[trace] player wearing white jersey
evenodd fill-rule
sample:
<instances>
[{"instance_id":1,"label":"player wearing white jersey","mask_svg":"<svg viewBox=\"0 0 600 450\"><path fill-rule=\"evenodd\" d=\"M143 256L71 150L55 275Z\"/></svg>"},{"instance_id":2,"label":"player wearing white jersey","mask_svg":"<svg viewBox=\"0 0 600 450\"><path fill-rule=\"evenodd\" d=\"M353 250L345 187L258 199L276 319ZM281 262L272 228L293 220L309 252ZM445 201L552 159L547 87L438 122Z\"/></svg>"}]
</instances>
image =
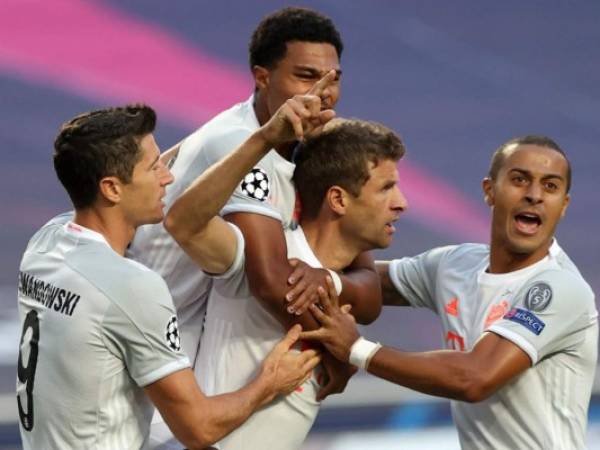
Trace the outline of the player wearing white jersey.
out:
<instances>
[{"instance_id":1,"label":"player wearing white jersey","mask_svg":"<svg viewBox=\"0 0 600 450\"><path fill-rule=\"evenodd\" d=\"M298 135L313 134L314 119L322 117L330 111L320 112L319 96L295 96L284 105L270 121L237 150L203 174L174 204L164 223L188 254L206 271L221 274L214 280L208 307L206 326L198 362L203 367L202 382L207 392L218 393L228 392L252 378L266 349L284 333L288 322L280 323L252 294L248 278L244 272L246 243L243 235L236 226L214 217L245 173L272 145L284 143ZM300 145L297 156L299 162L294 175L304 207L301 219L302 227L286 230L287 256L301 259L312 266L343 270L362 252L389 245L393 229L390 225L405 207L405 201L397 186L396 162L404 152L401 142L391 131L379 125L356 121L343 121L329 127L326 131ZM284 450L300 448L318 412L319 370L291 395L262 409L243 426L220 441L222 450L261 449ZM291 129L301 118L304 122L302 128ZM327 82L327 76L316 86ZM285 128L282 117L289 123Z\"/></svg>"},{"instance_id":2,"label":"player wearing white jersey","mask_svg":"<svg viewBox=\"0 0 600 450\"><path fill-rule=\"evenodd\" d=\"M336 77L320 92L323 108L334 108L340 93L340 59L343 49L341 37L330 19L311 9L288 7L266 16L254 31L250 44L250 66L255 82L254 93L250 99L218 115L182 142L172 168L175 180L168 190L166 198L167 210L196 177L213 164L232 152L264 124L287 99L305 93L330 70L336 70ZM283 299L294 284L288 299L314 297L317 285L324 285L327 272L300 264L304 271L294 279L288 278L294 267L288 260L283 229L294 223L294 212L298 211L292 176L294 166L292 159L294 143L267 152L262 161L249 168L246 176L221 213L239 226L246 240L246 270L252 291L281 320L289 321L288 314L295 313ZM209 282L206 276L196 267L159 224L141 228L128 254L162 274L172 292L179 317L184 350L195 360L200 346L201 333ZM377 317L381 309L381 291L371 256L367 253L358 257L344 275L340 275L344 298L353 303L359 321L369 323ZM354 369L348 365L343 365L329 355L324 355L324 364L328 375L319 397L342 391ZM307 315L299 319L304 327L317 327L316 322ZM164 428L158 424L152 426L152 435L160 439Z\"/></svg>"},{"instance_id":3,"label":"player wearing white jersey","mask_svg":"<svg viewBox=\"0 0 600 450\"><path fill-rule=\"evenodd\" d=\"M447 350L422 353L400 352L359 338L352 317L336 307L335 291L324 294L325 313L310 306L323 325L322 330L305 333L304 338L318 338L338 357L365 368L372 374L425 393L454 398L452 408L462 447L468 449L584 449L587 412L597 360L598 322L593 293L574 265L553 238L555 229L569 204L570 166L564 153L555 142L546 137L527 136L507 142L494 153L489 174L483 183L486 201L492 208L491 246L468 244L435 249L413 258L404 258L380 265L386 304L428 307L441 316Z\"/></svg>"},{"instance_id":4,"label":"player wearing white jersey","mask_svg":"<svg viewBox=\"0 0 600 450\"><path fill-rule=\"evenodd\" d=\"M178 438L190 448L204 448L237 427L254 411L281 393L288 393L304 381L319 360L314 350L299 355L287 351L297 338L300 329L293 329L267 358L259 375L236 393L210 398L204 396L195 382L187 356L181 351L175 311L165 283L159 276L140 264L122 257L137 225L162 221L162 196L173 177L159 159L159 151L152 134L156 120L155 112L147 106L128 106L83 114L64 124L55 142L54 164L58 177L70 196L75 208L74 220L65 222L66 215L52 220L31 239L21 262L19 284L19 314L23 326L17 372L17 404L24 449L64 449L68 448L139 449L146 445L154 403L158 407Z\"/></svg>"}]
</instances>

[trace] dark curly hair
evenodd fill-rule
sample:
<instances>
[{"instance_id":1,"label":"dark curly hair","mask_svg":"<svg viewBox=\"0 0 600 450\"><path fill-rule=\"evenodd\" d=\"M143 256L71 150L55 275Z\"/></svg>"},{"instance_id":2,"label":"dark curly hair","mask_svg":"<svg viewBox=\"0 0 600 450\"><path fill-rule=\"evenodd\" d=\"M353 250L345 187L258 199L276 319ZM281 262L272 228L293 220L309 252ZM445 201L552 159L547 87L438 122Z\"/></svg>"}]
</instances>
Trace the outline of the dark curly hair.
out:
<instances>
[{"instance_id":1,"label":"dark curly hair","mask_svg":"<svg viewBox=\"0 0 600 450\"><path fill-rule=\"evenodd\" d=\"M107 176L116 176L124 183L130 183L135 164L141 159L142 154L139 147L139 143L142 137L153 132L156 125L156 114L153 109L145 105L128 105L124 107L111 108L84 113L63 124L55 140L53 160L55 171L76 209L86 208L93 204L98 194L100 180Z\"/></svg>"},{"instance_id":2,"label":"dark curly hair","mask_svg":"<svg viewBox=\"0 0 600 450\"><path fill-rule=\"evenodd\" d=\"M295 41L322 43L328 43L335 47L339 59L343 50L343 44L339 33L331 19L311 9L294 7L287 7L265 16L253 33L249 46L249 62L251 70L255 65L271 68L285 56L288 42Z\"/></svg>"}]
</instances>

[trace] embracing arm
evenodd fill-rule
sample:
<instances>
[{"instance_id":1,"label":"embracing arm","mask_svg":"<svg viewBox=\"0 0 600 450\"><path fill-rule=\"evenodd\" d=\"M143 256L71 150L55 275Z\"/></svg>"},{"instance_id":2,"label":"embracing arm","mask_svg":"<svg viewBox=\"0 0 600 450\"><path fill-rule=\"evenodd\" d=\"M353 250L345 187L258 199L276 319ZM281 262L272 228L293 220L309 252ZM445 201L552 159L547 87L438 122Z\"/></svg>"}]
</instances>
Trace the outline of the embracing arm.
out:
<instances>
[{"instance_id":1,"label":"embracing arm","mask_svg":"<svg viewBox=\"0 0 600 450\"><path fill-rule=\"evenodd\" d=\"M328 281L328 290L319 289L319 298L323 310L312 305L310 310L321 325L320 329L302 333L301 339L317 339L337 358L343 361L350 361L365 368L369 373L392 382L427 394L451 398L469 402L477 402L487 398L515 377L531 366L531 361L526 352L510 341L490 332L485 332L470 352L443 350L427 352L405 352L386 347L380 347L360 339L354 318L344 307L340 307L331 282Z\"/></svg>"},{"instance_id":2,"label":"embracing arm","mask_svg":"<svg viewBox=\"0 0 600 450\"><path fill-rule=\"evenodd\" d=\"M189 256L204 270L211 273L224 273L233 263L236 252L236 238L233 230L217 215L239 182L255 163L269 151L271 146L259 129L236 150L206 170L175 202L169 211L164 223L165 227Z\"/></svg>"},{"instance_id":3,"label":"embracing arm","mask_svg":"<svg viewBox=\"0 0 600 450\"><path fill-rule=\"evenodd\" d=\"M531 366L531 361L526 353L512 342L493 333L484 334L470 352L463 352L448 350L415 353L398 351L387 347L379 349L372 358L367 369L369 373L392 382L427 394L451 398L468 402L479 402L489 397L515 377L523 372Z\"/></svg>"},{"instance_id":4,"label":"embracing arm","mask_svg":"<svg viewBox=\"0 0 600 450\"><path fill-rule=\"evenodd\" d=\"M376 261L375 266L379 277L383 299L383 304L389 306L410 306L410 304L394 285L389 274L389 269L390 261Z\"/></svg>"},{"instance_id":5,"label":"embracing arm","mask_svg":"<svg viewBox=\"0 0 600 450\"><path fill-rule=\"evenodd\" d=\"M320 359L314 349L300 353L288 351L298 338L300 327L293 327L288 333L275 347L265 360L257 377L246 386L237 391L212 397L205 396L199 388L191 369L180 370L145 387L145 391L158 409L175 436L189 449L202 449L219 440L243 423L259 407L269 402L277 395L290 393L307 379Z\"/></svg>"}]
</instances>

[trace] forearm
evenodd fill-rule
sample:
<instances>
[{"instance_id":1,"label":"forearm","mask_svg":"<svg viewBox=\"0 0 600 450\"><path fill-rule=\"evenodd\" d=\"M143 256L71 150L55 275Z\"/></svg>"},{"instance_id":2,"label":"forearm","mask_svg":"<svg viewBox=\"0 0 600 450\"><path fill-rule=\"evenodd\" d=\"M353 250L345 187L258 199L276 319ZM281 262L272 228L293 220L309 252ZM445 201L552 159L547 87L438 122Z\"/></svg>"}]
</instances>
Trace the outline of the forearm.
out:
<instances>
[{"instance_id":1,"label":"forearm","mask_svg":"<svg viewBox=\"0 0 600 450\"><path fill-rule=\"evenodd\" d=\"M165 227L179 240L185 240L199 232L207 225L211 218L217 215L230 197L241 180L251 169L269 150L270 146L261 132L257 131L253 134L237 149L207 169L176 201L171 208L165 220Z\"/></svg>"},{"instance_id":2,"label":"forearm","mask_svg":"<svg viewBox=\"0 0 600 450\"><path fill-rule=\"evenodd\" d=\"M378 275L375 271L365 268L358 268L346 272L340 276L343 288L340 298L342 304L348 304L352 305L352 313L355 317L358 323L364 324L368 324L374 321L381 314L382 300L381 287Z\"/></svg>"},{"instance_id":3,"label":"forearm","mask_svg":"<svg viewBox=\"0 0 600 450\"><path fill-rule=\"evenodd\" d=\"M382 347L372 358L367 369L369 373L392 382L426 394L450 398L468 402L479 401L491 393L484 386L482 376L486 368L475 364L469 353L449 350L443 350L427 352L404 352L395 350L388 347Z\"/></svg>"},{"instance_id":4,"label":"forearm","mask_svg":"<svg viewBox=\"0 0 600 450\"><path fill-rule=\"evenodd\" d=\"M260 377L238 391L212 397L205 397L198 388L186 391L185 397L179 393L173 398L164 397L166 392L162 391L160 396L151 396L174 435L189 449L202 449L218 441L245 422L250 415L262 405L272 399L273 393L269 384Z\"/></svg>"}]
</instances>

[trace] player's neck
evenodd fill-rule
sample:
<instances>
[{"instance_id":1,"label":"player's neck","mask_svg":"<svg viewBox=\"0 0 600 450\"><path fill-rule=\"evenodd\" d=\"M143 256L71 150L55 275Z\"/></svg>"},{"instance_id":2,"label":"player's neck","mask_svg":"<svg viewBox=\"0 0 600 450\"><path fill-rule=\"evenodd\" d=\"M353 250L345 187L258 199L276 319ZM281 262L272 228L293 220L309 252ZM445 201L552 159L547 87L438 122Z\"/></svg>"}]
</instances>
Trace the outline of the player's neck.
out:
<instances>
[{"instance_id":1,"label":"player's neck","mask_svg":"<svg viewBox=\"0 0 600 450\"><path fill-rule=\"evenodd\" d=\"M76 210L74 220L75 223L92 230L102 235L106 240L111 248L117 253L123 256L127 247L133 238L135 231L135 227L128 225L124 219L120 214L110 211L101 211L95 208L88 208L80 210Z\"/></svg>"},{"instance_id":2,"label":"player's neck","mask_svg":"<svg viewBox=\"0 0 600 450\"><path fill-rule=\"evenodd\" d=\"M552 241L530 253L520 253L512 251L504 245L492 243L490 247L490 260L487 272L499 274L513 272L530 266L538 262L548 255L549 249L551 245Z\"/></svg>"},{"instance_id":3,"label":"player's neck","mask_svg":"<svg viewBox=\"0 0 600 450\"><path fill-rule=\"evenodd\" d=\"M348 267L361 251L355 247L354 242L348 242L343 237L338 228L338 223L335 221L322 221L316 220L302 220L301 225L309 245L317 258L324 267L338 271Z\"/></svg>"}]
</instances>

